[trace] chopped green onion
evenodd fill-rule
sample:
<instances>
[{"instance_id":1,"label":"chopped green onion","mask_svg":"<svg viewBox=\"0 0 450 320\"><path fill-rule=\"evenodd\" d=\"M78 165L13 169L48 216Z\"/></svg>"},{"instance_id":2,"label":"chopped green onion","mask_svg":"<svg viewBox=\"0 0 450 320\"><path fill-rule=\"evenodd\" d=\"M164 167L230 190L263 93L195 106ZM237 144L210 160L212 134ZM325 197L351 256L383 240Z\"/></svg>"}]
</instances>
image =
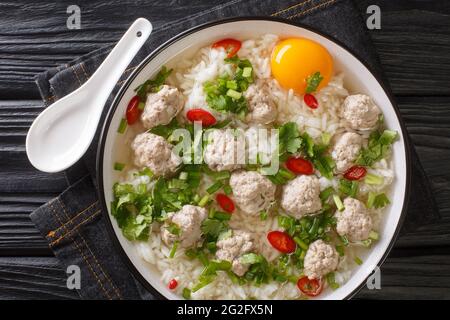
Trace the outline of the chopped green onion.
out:
<instances>
[{"instance_id":1,"label":"chopped green onion","mask_svg":"<svg viewBox=\"0 0 450 320\"><path fill-rule=\"evenodd\" d=\"M298 237L294 237L294 240L300 248L306 251L306 249L307 251L309 246L302 240Z\"/></svg>"},{"instance_id":2,"label":"chopped green onion","mask_svg":"<svg viewBox=\"0 0 450 320\"><path fill-rule=\"evenodd\" d=\"M223 212L217 211L214 214L214 219L216 219L222 221L227 221L231 219L231 215L232 214Z\"/></svg>"},{"instance_id":3,"label":"chopped green onion","mask_svg":"<svg viewBox=\"0 0 450 320\"><path fill-rule=\"evenodd\" d=\"M396 131L390 130L385 130L381 135L379 139L380 143L384 145L387 145L393 143L396 139L398 134Z\"/></svg>"},{"instance_id":4,"label":"chopped green onion","mask_svg":"<svg viewBox=\"0 0 450 320\"><path fill-rule=\"evenodd\" d=\"M336 248L335 246L337 253L338 251L339 256L343 257L345 254L345 250L344 246L340 245L336 245Z\"/></svg>"},{"instance_id":5,"label":"chopped green onion","mask_svg":"<svg viewBox=\"0 0 450 320\"><path fill-rule=\"evenodd\" d=\"M125 164L117 162L114 165L114 170L118 171L122 171L124 169L125 165Z\"/></svg>"},{"instance_id":6,"label":"chopped green onion","mask_svg":"<svg viewBox=\"0 0 450 320\"><path fill-rule=\"evenodd\" d=\"M244 78L248 78L251 77L252 73L252 67L244 67L242 74L242 75Z\"/></svg>"},{"instance_id":7,"label":"chopped green onion","mask_svg":"<svg viewBox=\"0 0 450 320\"><path fill-rule=\"evenodd\" d=\"M216 180L222 180L230 178L231 174L230 171L221 171L213 174L213 178Z\"/></svg>"},{"instance_id":8,"label":"chopped green onion","mask_svg":"<svg viewBox=\"0 0 450 320\"><path fill-rule=\"evenodd\" d=\"M372 244L372 239L368 238L370 239L368 239L361 241L362 245L367 248L369 248Z\"/></svg>"},{"instance_id":9,"label":"chopped green onion","mask_svg":"<svg viewBox=\"0 0 450 320\"><path fill-rule=\"evenodd\" d=\"M345 209L343 204L339 196L335 194L334 196L333 194L333 199L335 203L337 208L339 211L343 211Z\"/></svg>"},{"instance_id":10,"label":"chopped green onion","mask_svg":"<svg viewBox=\"0 0 450 320\"><path fill-rule=\"evenodd\" d=\"M173 258L175 255L179 242L177 241L175 241L173 245L169 254L169 258Z\"/></svg>"},{"instance_id":11,"label":"chopped green onion","mask_svg":"<svg viewBox=\"0 0 450 320\"><path fill-rule=\"evenodd\" d=\"M207 188L207 190L206 190L208 194L212 194L216 192L223 187L223 183L220 181L218 181L216 182Z\"/></svg>"},{"instance_id":12,"label":"chopped green onion","mask_svg":"<svg viewBox=\"0 0 450 320\"><path fill-rule=\"evenodd\" d=\"M260 212L260 220L263 221L267 220L268 216L268 215L267 211L264 211Z\"/></svg>"},{"instance_id":13,"label":"chopped green onion","mask_svg":"<svg viewBox=\"0 0 450 320\"><path fill-rule=\"evenodd\" d=\"M179 179L182 180L187 180L188 176L188 172L181 172L179 175Z\"/></svg>"},{"instance_id":14,"label":"chopped green onion","mask_svg":"<svg viewBox=\"0 0 450 320\"><path fill-rule=\"evenodd\" d=\"M341 236L339 237L341 241L344 246L348 246L349 242L346 236L344 235L345 236Z\"/></svg>"},{"instance_id":15,"label":"chopped green onion","mask_svg":"<svg viewBox=\"0 0 450 320\"><path fill-rule=\"evenodd\" d=\"M376 241L377 240L379 240L379 236L378 232L372 230L371 232L370 230L369 237L369 238Z\"/></svg>"},{"instance_id":16,"label":"chopped green onion","mask_svg":"<svg viewBox=\"0 0 450 320\"><path fill-rule=\"evenodd\" d=\"M354 261L357 265L362 265L363 261L357 256L355 256Z\"/></svg>"},{"instance_id":17,"label":"chopped green onion","mask_svg":"<svg viewBox=\"0 0 450 320\"><path fill-rule=\"evenodd\" d=\"M127 127L127 120L123 118L122 118L119 125L118 129L118 133L123 134L125 131Z\"/></svg>"},{"instance_id":18,"label":"chopped green onion","mask_svg":"<svg viewBox=\"0 0 450 320\"><path fill-rule=\"evenodd\" d=\"M289 180L295 179L296 175L290 171L283 168L280 168L279 172L276 174L286 179Z\"/></svg>"},{"instance_id":19,"label":"chopped green onion","mask_svg":"<svg viewBox=\"0 0 450 320\"><path fill-rule=\"evenodd\" d=\"M209 199L209 195L206 195L202 197L198 203L198 206L203 207L207 204L210 198Z\"/></svg>"},{"instance_id":20,"label":"chopped green onion","mask_svg":"<svg viewBox=\"0 0 450 320\"><path fill-rule=\"evenodd\" d=\"M227 195L231 195L232 193L232 189L230 185L225 185L223 188L224 193Z\"/></svg>"},{"instance_id":21,"label":"chopped green onion","mask_svg":"<svg viewBox=\"0 0 450 320\"><path fill-rule=\"evenodd\" d=\"M237 90L238 88L238 86L237 81L233 80L228 80L226 83L226 88L234 90Z\"/></svg>"},{"instance_id":22,"label":"chopped green onion","mask_svg":"<svg viewBox=\"0 0 450 320\"><path fill-rule=\"evenodd\" d=\"M182 295L184 299L189 300L191 297L191 290L188 288L184 288L182 292Z\"/></svg>"},{"instance_id":23,"label":"chopped green onion","mask_svg":"<svg viewBox=\"0 0 450 320\"><path fill-rule=\"evenodd\" d=\"M228 96L236 100L238 100L242 97L242 93L234 90L233 89L229 89L226 94Z\"/></svg>"},{"instance_id":24,"label":"chopped green onion","mask_svg":"<svg viewBox=\"0 0 450 320\"><path fill-rule=\"evenodd\" d=\"M383 177L372 174L367 174L364 181L365 181L366 184L373 185L379 185L383 184L384 180L384 178Z\"/></svg>"},{"instance_id":25,"label":"chopped green onion","mask_svg":"<svg viewBox=\"0 0 450 320\"><path fill-rule=\"evenodd\" d=\"M334 188L330 186L330 187L327 188L323 190L320 194L320 198L322 202L326 202L333 193L334 192Z\"/></svg>"},{"instance_id":26,"label":"chopped green onion","mask_svg":"<svg viewBox=\"0 0 450 320\"><path fill-rule=\"evenodd\" d=\"M143 102L139 102L138 107L139 110L144 110L145 106L145 103Z\"/></svg>"},{"instance_id":27,"label":"chopped green onion","mask_svg":"<svg viewBox=\"0 0 450 320\"><path fill-rule=\"evenodd\" d=\"M329 145L332 135L330 133L324 132L323 134L322 132L321 139L323 144L325 145Z\"/></svg>"},{"instance_id":28,"label":"chopped green onion","mask_svg":"<svg viewBox=\"0 0 450 320\"><path fill-rule=\"evenodd\" d=\"M331 272L326 275L326 279L329 286L334 290L338 289L339 288L339 284L335 282L335 276L334 272Z\"/></svg>"}]
</instances>

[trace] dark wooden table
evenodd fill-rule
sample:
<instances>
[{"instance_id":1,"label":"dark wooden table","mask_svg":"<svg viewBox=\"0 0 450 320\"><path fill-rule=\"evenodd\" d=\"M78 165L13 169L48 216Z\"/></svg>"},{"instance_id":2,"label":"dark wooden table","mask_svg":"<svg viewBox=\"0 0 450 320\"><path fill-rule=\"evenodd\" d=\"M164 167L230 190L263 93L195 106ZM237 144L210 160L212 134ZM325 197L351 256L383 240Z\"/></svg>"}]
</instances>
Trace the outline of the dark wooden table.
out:
<instances>
[{"instance_id":1,"label":"dark wooden table","mask_svg":"<svg viewBox=\"0 0 450 320\"><path fill-rule=\"evenodd\" d=\"M95 49L116 42L132 21L139 16L142 6L152 7L150 19L154 25L160 25L170 15L172 19L178 19L189 13L200 11L222 1L217 0L199 1L164 0L148 1L133 0L121 1L55 1L0 1L0 299L53 299L57 298L78 299L78 294L65 288L65 273L61 270L46 243L28 218L31 212L66 188L67 184L62 174L47 174L36 171L27 160L24 144L27 131L32 121L43 108L33 77L37 73L69 61ZM358 298L450 299L450 28L450 2L446 0L425 1L415 0L365 0L358 3L363 15L369 4L378 4L382 10L382 30L370 31L383 65L398 101L409 131L432 185L443 218L439 222L421 227L416 231L402 235L382 268L382 290L363 289ZM82 8L82 30L70 30L66 29L66 7L76 3Z\"/></svg>"}]
</instances>

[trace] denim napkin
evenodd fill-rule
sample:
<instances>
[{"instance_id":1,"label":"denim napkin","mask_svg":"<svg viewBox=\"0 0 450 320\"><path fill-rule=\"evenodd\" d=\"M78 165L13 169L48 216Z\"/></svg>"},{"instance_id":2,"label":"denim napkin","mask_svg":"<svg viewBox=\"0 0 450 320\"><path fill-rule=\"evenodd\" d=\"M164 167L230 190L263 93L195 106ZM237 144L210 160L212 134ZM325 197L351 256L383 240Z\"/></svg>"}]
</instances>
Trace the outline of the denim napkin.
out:
<instances>
[{"instance_id":1,"label":"denim napkin","mask_svg":"<svg viewBox=\"0 0 450 320\"><path fill-rule=\"evenodd\" d=\"M83 299L151 299L155 297L144 289L133 277L114 248L107 233L105 221L98 201L95 178L95 164L98 134L83 159L65 172L70 187L59 196L41 207L31 214L31 218L48 242L50 247L65 268L71 265L77 265L81 271L81 286L78 292ZM151 51L171 37L185 30L205 22L236 16L273 16L309 25L341 41L382 77L382 72L373 46L365 28L365 23L351 0L231 0L206 11L197 13L177 21L169 21L154 30L150 38L124 73L111 95L105 107L105 115L116 92L134 69ZM77 88L89 78L113 47L109 46L93 52L60 67L51 69L37 76L36 81L45 104L49 105ZM404 232L434 221L439 218L439 213L426 176L415 152L412 147L413 173L413 182L412 199L404 226ZM140 12L143 17L150 16L151 12Z\"/></svg>"}]
</instances>

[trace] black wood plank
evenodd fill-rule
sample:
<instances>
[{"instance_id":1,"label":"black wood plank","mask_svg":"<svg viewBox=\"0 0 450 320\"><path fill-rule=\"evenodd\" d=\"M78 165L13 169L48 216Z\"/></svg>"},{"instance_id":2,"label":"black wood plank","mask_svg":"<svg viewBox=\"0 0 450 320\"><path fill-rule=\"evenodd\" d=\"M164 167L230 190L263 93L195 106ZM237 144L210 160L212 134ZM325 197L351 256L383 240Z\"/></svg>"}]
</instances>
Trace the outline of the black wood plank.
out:
<instances>
[{"instance_id":1,"label":"black wood plank","mask_svg":"<svg viewBox=\"0 0 450 320\"><path fill-rule=\"evenodd\" d=\"M32 299L36 300L43 299L79 299L78 294L74 291L67 289L66 282L66 275L59 265L56 258L45 258L41 257L37 258L20 258L4 257L0 259L0 300L11 299Z\"/></svg>"},{"instance_id":2,"label":"black wood plank","mask_svg":"<svg viewBox=\"0 0 450 320\"><path fill-rule=\"evenodd\" d=\"M381 269L381 290L371 290L364 288L355 298L360 299L450 299L450 255L422 255L409 257L389 258ZM27 258L3 257L0 261L0 299L78 299L77 293L66 288L66 275L59 265L56 258L31 257Z\"/></svg>"},{"instance_id":3,"label":"black wood plank","mask_svg":"<svg viewBox=\"0 0 450 320\"><path fill-rule=\"evenodd\" d=\"M67 30L66 25L66 8L72 1L61 1L56 3L37 1L27 1L5 2L1 4L0 17L0 82L0 96L10 99L22 98L38 98L39 95L33 80L34 75L47 69L67 62L83 54L118 40L129 24L143 12L152 12L148 17L157 27L166 22L182 18L186 15L198 12L223 1L218 0L203 2L154 0L154 1L116 1L103 2L98 0L81 3L82 30ZM360 8L364 15L368 4L378 4L382 10L382 29L371 32L383 64L395 93L405 95L435 95L450 94L450 11L447 1L398 1L380 0L378 1L361 1Z\"/></svg>"}]
</instances>

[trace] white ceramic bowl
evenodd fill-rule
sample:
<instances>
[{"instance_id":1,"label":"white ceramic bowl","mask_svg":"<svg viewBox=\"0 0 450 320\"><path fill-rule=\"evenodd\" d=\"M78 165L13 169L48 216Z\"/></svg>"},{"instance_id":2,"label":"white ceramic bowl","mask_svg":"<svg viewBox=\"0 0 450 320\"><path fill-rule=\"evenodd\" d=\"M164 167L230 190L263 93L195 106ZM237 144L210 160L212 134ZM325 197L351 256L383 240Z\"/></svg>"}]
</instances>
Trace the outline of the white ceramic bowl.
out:
<instances>
[{"instance_id":1,"label":"white ceramic bowl","mask_svg":"<svg viewBox=\"0 0 450 320\"><path fill-rule=\"evenodd\" d=\"M366 256L362 256L364 263L355 269L349 281L335 291L328 290L321 295L320 299L342 299L349 298L361 288L372 271L383 262L394 243L406 211L410 180L410 160L405 128L400 118L399 111L385 88L368 68L342 45L329 37L312 30L308 27L296 25L283 20L251 17L253 18L235 18L207 24L186 31L173 38L155 50L139 65L120 90L106 119L99 146L97 164L98 180L100 188L100 198L105 210L107 223L111 228L110 233L114 242L118 245L119 251L129 266L131 271L142 283L147 288L161 297L176 299L181 298L168 290L166 285L160 281L159 276L137 253L133 246L122 234L115 220L110 215L110 204L113 198L112 191L113 184L118 178L113 168L117 153L123 148L117 130L120 121L126 109L128 102L134 95L133 89L146 80L154 76L164 64L171 60L186 55L190 56L198 49L224 38L248 39L268 33L275 34L281 37L304 37L317 41L327 48L333 57L336 71L345 71L345 85L351 92L364 93L372 97L378 106L382 109L387 127L400 133L400 139L393 146L395 172L396 176L390 197L392 203L386 210L381 226L381 236L379 241L367 252Z\"/></svg>"}]
</instances>

